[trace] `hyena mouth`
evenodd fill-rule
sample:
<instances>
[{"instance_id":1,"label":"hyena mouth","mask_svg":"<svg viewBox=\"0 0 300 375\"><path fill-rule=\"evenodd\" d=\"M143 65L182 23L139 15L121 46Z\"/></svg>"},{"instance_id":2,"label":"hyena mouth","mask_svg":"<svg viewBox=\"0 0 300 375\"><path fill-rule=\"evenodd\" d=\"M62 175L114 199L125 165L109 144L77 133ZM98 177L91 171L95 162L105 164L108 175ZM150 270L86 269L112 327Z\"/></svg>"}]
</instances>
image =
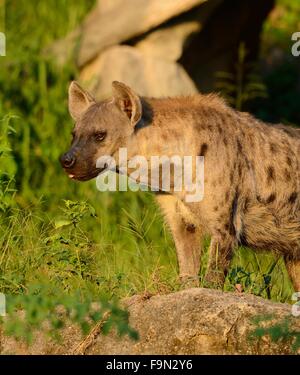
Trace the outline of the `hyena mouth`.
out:
<instances>
[{"instance_id":1,"label":"hyena mouth","mask_svg":"<svg viewBox=\"0 0 300 375\"><path fill-rule=\"evenodd\" d=\"M101 168L97 168L92 171L85 174L81 174L71 173L68 174L69 178L79 181L87 181L92 179L96 177L100 174L104 172L108 167L108 165L106 164Z\"/></svg>"}]
</instances>

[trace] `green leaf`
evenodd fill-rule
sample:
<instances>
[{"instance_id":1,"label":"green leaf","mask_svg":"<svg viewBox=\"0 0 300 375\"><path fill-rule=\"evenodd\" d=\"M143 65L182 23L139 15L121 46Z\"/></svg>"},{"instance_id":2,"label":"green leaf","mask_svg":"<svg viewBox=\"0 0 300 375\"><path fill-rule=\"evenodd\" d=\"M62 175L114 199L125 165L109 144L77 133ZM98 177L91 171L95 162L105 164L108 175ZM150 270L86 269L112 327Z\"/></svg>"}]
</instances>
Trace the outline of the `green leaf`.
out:
<instances>
[{"instance_id":1,"label":"green leaf","mask_svg":"<svg viewBox=\"0 0 300 375\"><path fill-rule=\"evenodd\" d=\"M68 226L72 224L72 221L64 219L60 220L55 221L54 225L55 227L55 229L57 229Z\"/></svg>"}]
</instances>

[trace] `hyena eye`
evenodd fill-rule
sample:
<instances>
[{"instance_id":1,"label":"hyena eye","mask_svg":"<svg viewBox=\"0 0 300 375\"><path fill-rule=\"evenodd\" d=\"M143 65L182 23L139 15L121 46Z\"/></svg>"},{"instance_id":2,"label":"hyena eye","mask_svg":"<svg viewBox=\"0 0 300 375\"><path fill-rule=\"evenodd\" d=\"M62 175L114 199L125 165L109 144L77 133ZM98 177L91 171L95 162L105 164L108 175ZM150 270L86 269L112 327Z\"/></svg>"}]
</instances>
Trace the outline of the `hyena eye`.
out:
<instances>
[{"instance_id":1,"label":"hyena eye","mask_svg":"<svg viewBox=\"0 0 300 375\"><path fill-rule=\"evenodd\" d=\"M106 134L106 131L98 131L100 132L95 132L93 136L95 140L95 141L99 142L103 141L106 136L107 132Z\"/></svg>"}]
</instances>

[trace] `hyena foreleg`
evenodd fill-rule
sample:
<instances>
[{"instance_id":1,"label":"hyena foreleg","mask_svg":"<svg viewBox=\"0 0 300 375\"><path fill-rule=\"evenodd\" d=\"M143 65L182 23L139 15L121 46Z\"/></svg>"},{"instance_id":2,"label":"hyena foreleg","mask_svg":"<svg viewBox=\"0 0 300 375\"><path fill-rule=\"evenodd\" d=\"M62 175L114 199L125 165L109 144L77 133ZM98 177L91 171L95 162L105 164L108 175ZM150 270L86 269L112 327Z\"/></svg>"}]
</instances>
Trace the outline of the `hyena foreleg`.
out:
<instances>
[{"instance_id":1,"label":"hyena foreleg","mask_svg":"<svg viewBox=\"0 0 300 375\"><path fill-rule=\"evenodd\" d=\"M172 233L176 248L179 267L179 274L182 285L186 287L195 286L199 286L199 277L198 275L200 267L200 261L202 241L201 231L192 215L182 202L172 195L162 194L157 195L157 200L163 212L168 225Z\"/></svg>"}]
</instances>

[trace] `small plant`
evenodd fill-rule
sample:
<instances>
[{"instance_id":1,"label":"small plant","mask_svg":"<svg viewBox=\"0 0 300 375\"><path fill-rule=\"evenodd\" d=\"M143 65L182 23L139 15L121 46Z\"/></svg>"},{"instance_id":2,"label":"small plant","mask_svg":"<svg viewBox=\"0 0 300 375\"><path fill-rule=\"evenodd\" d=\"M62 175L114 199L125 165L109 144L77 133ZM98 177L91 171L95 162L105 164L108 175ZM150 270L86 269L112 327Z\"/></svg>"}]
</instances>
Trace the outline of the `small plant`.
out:
<instances>
[{"instance_id":1,"label":"small plant","mask_svg":"<svg viewBox=\"0 0 300 375\"><path fill-rule=\"evenodd\" d=\"M18 339L23 339L31 344L35 330L39 329L55 339L60 339L60 331L65 325L66 319L80 326L83 334L87 334L95 323L103 320L101 332L106 335L114 326L120 336L127 335L131 338L137 340L139 334L128 325L128 312L118 307L117 302L110 302L106 299L102 298L97 301L93 300L91 296L86 293L83 298L79 293L75 293L68 295L63 293L59 293L50 287L45 285L39 286L30 286L26 294L12 295L7 295L6 299L7 311L6 319L2 319L2 323L5 334L12 336ZM20 308L24 313L20 312Z\"/></svg>"},{"instance_id":2,"label":"small plant","mask_svg":"<svg viewBox=\"0 0 300 375\"><path fill-rule=\"evenodd\" d=\"M250 293L266 298L271 299L272 279L272 274L274 270L278 263L279 258L271 262L271 264L266 272L262 273L246 271L243 267L239 266L234 267L230 272L228 276L228 280L233 290L235 285L241 285L243 290Z\"/></svg>"},{"instance_id":3,"label":"small plant","mask_svg":"<svg viewBox=\"0 0 300 375\"><path fill-rule=\"evenodd\" d=\"M82 219L88 215L95 217L96 215L95 210L91 205L86 202L81 202L68 200L64 200L65 207L62 208L63 214L64 212L65 220L63 221L56 221L55 224L55 228L59 228L63 226L67 226L71 225L75 228L80 223Z\"/></svg>"},{"instance_id":4,"label":"small plant","mask_svg":"<svg viewBox=\"0 0 300 375\"><path fill-rule=\"evenodd\" d=\"M246 62L247 51L244 43L241 43L238 49L238 60L235 66L235 73L223 72L217 72L216 75L217 80L216 89L220 91L231 105L239 111L243 110L247 103L257 98L267 98L267 93L266 88L258 75L254 73L250 66Z\"/></svg>"},{"instance_id":5,"label":"small plant","mask_svg":"<svg viewBox=\"0 0 300 375\"><path fill-rule=\"evenodd\" d=\"M87 245L88 240L83 234L79 227L82 220L88 216L96 217L95 209L88 203L84 201L78 202L80 201L63 200L65 206L61 208L63 215L61 219L54 221L54 234L46 238L46 244L55 243L73 244L80 247ZM84 236L85 241L81 242L80 241Z\"/></svg>"},{"instance_id":6,"label":"small plant","mask_svg":"<svg viewBox=\"0 0 300 375\"><path fill-rule=\"evenodd\" d=\"M253 321L257 328L251 333L250 338L261 338L264 336L269 336L274 343L279 342L280 341L284 343L291 344L292 346L292 351L297 352L300 348L300 332L292 328L292 319L289 317L287 317L281 321L273 325L271 324L267 324L267 322L271 321L273 317L271 316L259 316L255 317Z\"/></svg>"}]
</instances>

